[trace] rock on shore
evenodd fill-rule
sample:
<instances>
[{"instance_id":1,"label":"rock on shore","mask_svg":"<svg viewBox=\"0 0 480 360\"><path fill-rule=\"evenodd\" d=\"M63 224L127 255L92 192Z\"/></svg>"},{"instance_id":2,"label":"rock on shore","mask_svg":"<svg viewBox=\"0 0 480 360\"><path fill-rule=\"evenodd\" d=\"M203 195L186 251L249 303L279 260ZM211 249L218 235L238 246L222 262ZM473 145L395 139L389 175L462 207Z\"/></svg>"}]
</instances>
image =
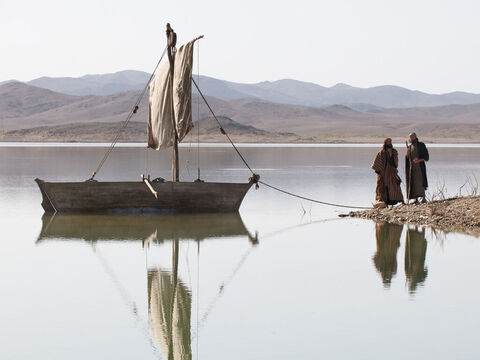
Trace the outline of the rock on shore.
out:
<instances>
[{"instance_id":1,"label":"rock on shore","mask_svg":"<svg viewBox=\"0 0 480 360\"><path fill-rule=\"evenodd\" d=\"M434 201L423 204L399 205L392 208L374 209L350 212L348 216L369 219L377 221L383 221L391 223L430 226L448 232L460 232L480 236L480 196L463 197L451 198L443 200Z\"/></svg>"}]
</instances>

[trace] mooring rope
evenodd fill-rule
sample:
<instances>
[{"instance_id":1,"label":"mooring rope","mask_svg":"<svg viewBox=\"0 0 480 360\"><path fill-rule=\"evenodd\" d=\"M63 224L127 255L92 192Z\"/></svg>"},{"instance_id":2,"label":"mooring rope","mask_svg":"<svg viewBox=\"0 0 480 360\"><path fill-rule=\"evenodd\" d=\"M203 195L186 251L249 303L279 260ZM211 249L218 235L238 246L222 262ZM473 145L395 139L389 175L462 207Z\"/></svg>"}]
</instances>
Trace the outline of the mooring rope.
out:
<instances>
[{"instance_id":1,"label":"mooring rope","mask_svg":"<svg viewBox=\"0 0 480 360\"><path fill-rule=\"evenodd\" d=\"M351 205L347 205L332 203L318 200L293 193L282 189L264 182L260 180L258 180L258 184L259 183L275 190L291 196L295 197L315 203L317 203L330 206L346 208L359 209L371 209L371 207L355 206Z\"/></svg>"},{"instance_id":2,"label":"mooring rope","mask_svg":"<svg viewBox=\"0 0 480 360\"><path fill-rule=\"evenodd\" d=\"M225 135L232 146L240 158L251 173L252 174L251 181L258 185L259 183L268 187L272 189L283 193L287 195L295 197L308 201L319 204L337 207L357 209L371 209L371 207L356 206L346 205L328 202L315 199L296 194L265 182L260 180L260 177L254 172L240 152L233 142L228 134L225 130L210 106L194 79L192 77L192 82L193 82L198 92L202 98L212 115L218 124L220 129L220 132Z\"/></svg>"},{"instance_id":3,"label":"mooring rope","mask_svg":"<svg viewBox=\"0 0 480 360\"><path fill-rule=\"evenodd\" d=\"M157 69L161 62L166 52L167 48L166 46L162 54L153 71L150 76L150 77L145 86L124 122L117 132L110 145L99 164L93 173L89 181L93 181L95 177L102 167L115 146L123 132L126 127L131 119L136 113L138 111L139 105L147 89L155 74Z\"/></svg>"}]
</instances>

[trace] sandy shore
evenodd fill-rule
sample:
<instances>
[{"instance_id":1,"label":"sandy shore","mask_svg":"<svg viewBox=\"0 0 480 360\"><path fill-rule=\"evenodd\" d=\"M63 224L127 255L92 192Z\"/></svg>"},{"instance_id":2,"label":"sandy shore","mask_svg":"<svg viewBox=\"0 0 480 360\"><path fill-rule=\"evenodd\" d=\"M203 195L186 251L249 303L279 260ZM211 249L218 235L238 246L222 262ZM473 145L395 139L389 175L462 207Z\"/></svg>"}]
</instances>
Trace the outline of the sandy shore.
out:
<instances>
[{"instance_id":1,"label":"sandy shore","mask_svg":"<svg viewBox=\"0 0 480 360\"><path fill-rule=\"evenodd\" d=\"M399 224L409 224L429 226L448 232L460 232L480 236L480 196L467 196L434 201L424 204L398 205L392 208L376 209L372 209L361 211L353 211L349 213L350 217L362 218Z\"/></svg>"}]
</instances>

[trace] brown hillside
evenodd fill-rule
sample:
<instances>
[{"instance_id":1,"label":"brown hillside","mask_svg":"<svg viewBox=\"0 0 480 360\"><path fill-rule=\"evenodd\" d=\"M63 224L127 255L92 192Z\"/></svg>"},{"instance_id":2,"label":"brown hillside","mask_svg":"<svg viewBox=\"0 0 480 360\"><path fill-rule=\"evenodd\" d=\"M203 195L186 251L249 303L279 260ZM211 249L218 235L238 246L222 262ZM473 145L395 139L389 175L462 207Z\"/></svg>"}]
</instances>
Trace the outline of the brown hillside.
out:
<instances>
[{"instance_id":1,"label":"brown hillside","mask_svg":"<svg viewBox=\"0 0 480 360\"><path fill-rule=\"evenodd\" d=\"M480 141L480 104L462 105L453 105L425 108L378 109L367 111L354 110L346 106L336 105L321 108L296 105L278 104L255 99L222 100L214 97L206 97L217 116L225 116L242 125L253 126L258 130L276 133L292 133L300 135L303 139L308 138L312 141L378 141L387 136L402 140L410 131L416 131L425 141L448 141L461 142ZM139 94L138 90L104 96L96 96L80 97L60 94L19 83L9 83L0 86L1 130L16 130L48 125L55 126L63 124L98 123L120 122L125 119ZM203 102L198 108L198 97L194 95L192 105L194 120L201 119L212 116ZM144 99L132 121L147 122L148 101ZM246 130L242 129L244 135Z\"/></svg>"}]
</instances>

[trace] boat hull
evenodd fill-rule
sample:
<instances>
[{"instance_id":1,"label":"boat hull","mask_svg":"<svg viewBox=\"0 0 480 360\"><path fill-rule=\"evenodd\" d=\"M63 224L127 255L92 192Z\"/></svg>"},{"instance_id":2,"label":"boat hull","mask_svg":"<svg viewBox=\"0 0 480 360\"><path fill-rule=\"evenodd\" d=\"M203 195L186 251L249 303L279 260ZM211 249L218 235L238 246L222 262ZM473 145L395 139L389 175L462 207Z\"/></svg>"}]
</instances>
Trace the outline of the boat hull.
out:
<instances>
[{"instance_id":1,"label":"boat hull","mask_svg":"<svg viewBox=\"0 0 480 360\"><path fill-rule=\"evenodd\" d=\"M157 199L144 182L98 182L94 181L78 182L48 182L35 178L43 197L42 206L46 212L76 213L83 212L127 213L144 212L169 213L237 213L244 197L253 183L171 182L156 182L150 183L158 195Z\"/></svg>"}]
</instances>

